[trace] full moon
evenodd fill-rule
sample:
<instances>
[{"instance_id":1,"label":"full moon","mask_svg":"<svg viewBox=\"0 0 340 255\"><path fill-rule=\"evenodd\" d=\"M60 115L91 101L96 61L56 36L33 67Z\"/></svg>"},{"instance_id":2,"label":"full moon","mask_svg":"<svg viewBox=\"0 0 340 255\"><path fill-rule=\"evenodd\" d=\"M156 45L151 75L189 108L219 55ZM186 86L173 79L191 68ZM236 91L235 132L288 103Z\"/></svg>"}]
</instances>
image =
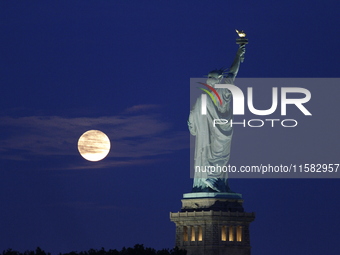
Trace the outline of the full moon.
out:
<instances>
[{"instance_id":1,"label":"full moon","mask_svg":"<svg viewBox=\"0 0 340 255\"><path fill-rule=\"evenodd\" d=\"M110 141L106 134L98 130L90 130L81 135L78 141L78 150L81 156L87 160L90 161L99 161L105 158L108 154L110 150Z\"/></svg>"}]
</instances>

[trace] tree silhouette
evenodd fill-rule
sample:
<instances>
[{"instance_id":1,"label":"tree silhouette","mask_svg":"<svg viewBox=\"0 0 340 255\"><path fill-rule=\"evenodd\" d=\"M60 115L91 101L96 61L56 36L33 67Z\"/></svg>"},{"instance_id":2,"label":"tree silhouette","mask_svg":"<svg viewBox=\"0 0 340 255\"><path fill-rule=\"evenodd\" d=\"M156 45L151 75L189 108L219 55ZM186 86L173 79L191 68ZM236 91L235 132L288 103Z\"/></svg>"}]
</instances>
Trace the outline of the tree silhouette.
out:
<instances>
[{"instance_id":1,"label":"tree silhouette","mask_svg":"<svg viewBox=\"0 0 340 255\"><path fill-rule=\"evenodd\" d=\"M146 248L141 244L136 244L132 249L131 247L127 248L123 247L121 251L111 249L107 251L103 248L99 250L91 249L87 251L83 251L79 252L73 251L66 253L59 253L59 255L186 255L188 251L180 249L176 247L170 250L168 249L164 249L156 251L155 249L146 247ZM51 255L51 253L43 251L40 247L37 247L35 251L30 251L28 250L23 253L10 249L4 250L0 255Z\"/></svg>"}]
</instances>

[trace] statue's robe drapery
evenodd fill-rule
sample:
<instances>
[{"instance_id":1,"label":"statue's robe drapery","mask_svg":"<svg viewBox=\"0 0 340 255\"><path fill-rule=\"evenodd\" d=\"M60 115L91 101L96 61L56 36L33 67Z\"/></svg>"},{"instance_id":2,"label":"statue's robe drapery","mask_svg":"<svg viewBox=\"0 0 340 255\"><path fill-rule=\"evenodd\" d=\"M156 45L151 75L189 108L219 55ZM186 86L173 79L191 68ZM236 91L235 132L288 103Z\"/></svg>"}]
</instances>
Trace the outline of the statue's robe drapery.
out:
<instances>
[{"instance_id":1,"label":"statue's robe drapery","mask_svg":"<svg viewBox=\"0 0 340 255\"><path fill-rule=\"evenodd\" d=\"M210 166L214 166L217 171L219 165L220 169L227 165L230 157L230 152L232 136L232 127L230 123L232 117L231 102L232 94L228 89L222 88L216 88L216 90L220 96L222 101L222 106L216 97L217 107L208 95L207 97L207 111L206 115L201 115L201 97L198 98L190 113L188 122L190 133L196 137L195 146L194 162L195 171L193 188L193 192L231 192L229 188L227 180L228 176L228 172L219 171L212 172L203 170L208 170ZM213 126L214 119L224 119L229 122L226 124L217 125ZM234 79L227 77L223 83L232 84ZM197 171L199 166L200 171Z\"/></svg>"}]
</instances>

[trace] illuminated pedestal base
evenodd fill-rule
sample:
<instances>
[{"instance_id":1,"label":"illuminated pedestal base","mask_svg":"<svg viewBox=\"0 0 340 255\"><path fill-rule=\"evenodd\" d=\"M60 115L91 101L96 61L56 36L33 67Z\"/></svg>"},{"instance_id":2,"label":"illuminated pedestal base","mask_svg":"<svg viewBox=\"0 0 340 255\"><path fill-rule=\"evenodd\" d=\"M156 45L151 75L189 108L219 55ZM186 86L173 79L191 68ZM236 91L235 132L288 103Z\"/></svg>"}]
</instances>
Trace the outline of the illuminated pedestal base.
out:
<instances>
[{"instance_id":1,"label":"illuminated pedestal base","mask_svg":"<svg viewBox=\"0 0 340 255\"><path fill-rule=\"evenodd\" d=\"M187 193L182 200L182 208L180 212L174 213L170 213L170 218L176 225L176 244L179 248L187 250L187 255L250 255L251 249L249 235L249 225L255 218L255 213L250 213L244 212L243 206L243 202L241 194L233 193Z\"/></svg>"}]
</instances>

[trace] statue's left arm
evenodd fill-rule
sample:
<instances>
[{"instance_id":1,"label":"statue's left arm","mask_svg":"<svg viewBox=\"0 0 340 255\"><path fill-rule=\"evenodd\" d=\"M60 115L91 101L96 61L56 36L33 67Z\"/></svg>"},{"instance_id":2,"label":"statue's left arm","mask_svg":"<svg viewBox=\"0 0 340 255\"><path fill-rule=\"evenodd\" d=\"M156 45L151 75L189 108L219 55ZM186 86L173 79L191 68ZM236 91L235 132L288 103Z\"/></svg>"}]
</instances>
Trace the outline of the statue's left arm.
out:
<instances>
[{"instance_id":1,"label":"statue's left arm","mask_svg":"<svg viewBox=\"0 0 340 255\"><path fill-rule=\"evenodd\" d=\"M195 107L190 113L189 118L187 122L190 133L194 136L196 136L196 127L194 119L195 109Z\"/></svg>"}]
</instances>

